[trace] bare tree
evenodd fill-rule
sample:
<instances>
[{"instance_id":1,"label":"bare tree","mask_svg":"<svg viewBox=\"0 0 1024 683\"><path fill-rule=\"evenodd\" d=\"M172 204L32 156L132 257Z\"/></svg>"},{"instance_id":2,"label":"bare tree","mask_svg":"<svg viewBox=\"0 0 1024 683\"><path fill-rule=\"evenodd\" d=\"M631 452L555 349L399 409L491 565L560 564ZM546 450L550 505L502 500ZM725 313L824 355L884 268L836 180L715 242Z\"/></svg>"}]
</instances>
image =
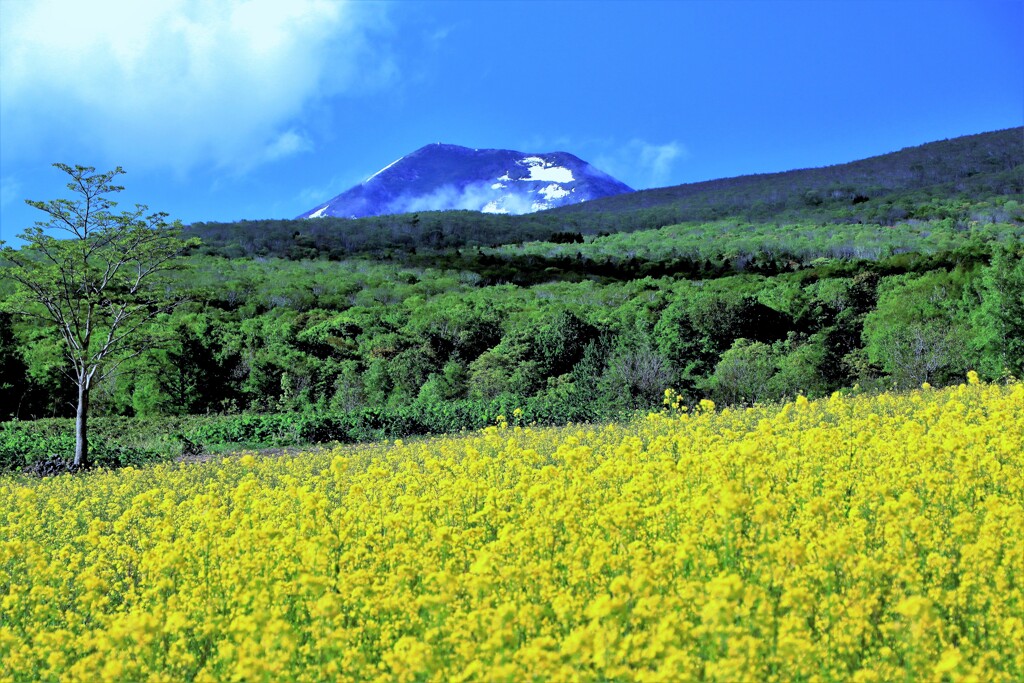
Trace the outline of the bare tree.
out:
<instances>
[{"instance_id":1,"label":"bare tree","mask_svg":"<svg viewBox=\"0 0 1024 683\"><path fill-rule=\"evenodd\" d=\"M88 464L88 418L90 390L117 370L118 365L152 347L155 338L145 330L158 315L172 310L182 299L169 297L167 273L180 267L177 257L197 242L180 240L180 223L167 224L165 213L147 214L147 206L137 205L131 210L113 214L116 203L106 197L124 189L110 182L125 171L120 167L97 175L93 167L54 164L73 179L67 185L77 198L26 202L49 216L18 236L26 243L18 250L8 246L0 248L0 266L4 276L18 284L17 294L4 305L12 312L34 317L56 326L63 341L68 364L67 373L77 386L75 466Z\"/></svg>"},{"instance_id":2,"label":"bare tree","mask_svg":"<svg viewBox=\"0 0 1024 683\"><path fill-rule=\"evenodd\" d=\"M941 373L961 374L967 370L963 366L964 352L964 342L958 330L940 321L910 323L895 329L883 339L882 346L885 367L900 386L907 387L918 386L925 382L934 382Z\"/></svg>"},{"instance_id":3,"label":"bare tree","mask_svg":"<svg viewBox=\"0 0 1024 683\"><path fill-rule=\"evenodd\" d=\"M640 400L642 405L656 401L671 384L672 374L668 362L660 355L650 348L642 347L635 349L622 351L616 354L609 362L606 378L617 390L626 392L629 397Z\"/></svg>"}]
</instances>

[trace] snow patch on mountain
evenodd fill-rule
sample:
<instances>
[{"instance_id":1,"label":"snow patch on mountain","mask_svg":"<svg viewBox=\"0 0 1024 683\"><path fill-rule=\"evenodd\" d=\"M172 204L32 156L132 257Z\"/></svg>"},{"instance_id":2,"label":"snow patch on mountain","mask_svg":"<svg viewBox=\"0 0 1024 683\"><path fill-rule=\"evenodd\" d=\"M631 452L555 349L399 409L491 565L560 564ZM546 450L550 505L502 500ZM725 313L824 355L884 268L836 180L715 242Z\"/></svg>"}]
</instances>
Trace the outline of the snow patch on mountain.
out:
<instances>
[{"instance_id":1,"label":"snow patch on mountain","mask_svg":"<svg viewBox=\"0 0 1024 683\"><path fill-rule=\"evenodd\" d=\"M363 183L369 182L397 164L406 157L403 156L384 167L366 179Z\"/></svg>"},{"instance_id":2,"label":"snow patch on mountain","mask_svg":"<svg viewBox=\"0 0 1024 683\"><path fill-rule=\"evenodd\" d=\"M553 183L539 190L539 193L543 195L548 202L569 196L573 190L568 190L557 184Z\"/></svg>"},{"instance_id":3,"label":"snow patch on mountain","mask_svg":"<svg viewBox=\"0 0 1024 683\"><path fill-rule=\"evenodd\" d=\"M528 167L529 173L529 177L522 179L532 181L547 181L559 183L574 182L574 177L571 170L555 165L551 162L547 162L542 158L533 156L522 159L519 163Z\"/></svg>"}]
</instances>

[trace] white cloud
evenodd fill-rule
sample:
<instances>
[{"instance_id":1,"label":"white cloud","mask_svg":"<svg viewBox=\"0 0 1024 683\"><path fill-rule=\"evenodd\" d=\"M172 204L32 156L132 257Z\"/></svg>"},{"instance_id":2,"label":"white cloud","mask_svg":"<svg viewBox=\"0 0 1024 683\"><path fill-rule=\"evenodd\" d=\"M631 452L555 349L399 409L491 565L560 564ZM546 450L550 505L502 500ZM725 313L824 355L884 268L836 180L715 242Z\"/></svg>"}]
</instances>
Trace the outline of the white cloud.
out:
<instances>
[{"instance_id":1,"label":"white cloud","mask_svg":"<svg viewBox=\"0 0 1024 683\"><path fill-rule=\"evenodd\" d=\"M668 182L675 162L685 156L686 152L682 145L674 141L666 144L658 145L651 144L634 139L633 144L639 151L639 166L648 171L652 180L656 185Z\"/></svg>"},{"instance_id":2,"label":"white cloud","mask_svg":"<svg viewBox=\"0 0 1024 683\"><path fill-rule=\"evenodd\" d=\"M105 0L97 3L74 0L3 1L0 19L0 115L4 120L0 140L7 158L71 149L99 154L116 163L138 167L169 166L181 171L203 164L240 169L310 150L312 146L301 125L303 108L323 98L384 86L395 78L395 68L377 36L387 28L379 5L337 0L146 0Z\"/></svg>"},{"instance_id":3,"label":"white cloud","mask_svg":"<svg viewBox=\"0 0 1024 683\"><path fill-rule=\"evenodd\" d=\"M515 194L505 194L499 189L495 190L488 181L468 185L460 189L453 185L444 185L426 195L410 196L401 196L389 203L384 213L408 213L422 211L470 210L479 212L493 202L493 212L515 214L528 213L537 210L533 205L536 199Z\"/></svg>"},{"instance_id":4,"label":"white cloud","mask_svg":"<svg viewBox=\"0 0 1024 683\"><path fill-rule=\"evenodd\" d=\"M659 187L673 184L673 173L678 162L686 159L690 154L684 145L676 141L659 144L652 143L639 139L633 139L627 143L598 155L593 161L594 165L636 189Z\"/></svg>"},{"instance_id":5,"label":"white cloud","mask_svg":"<svg viewBox=\"0 0 1024 683\"><path fill-rule=\"evenodd\" d=\"M13 203L19 199L22 189L21 183L15 178L11 176L3 176L0 180L0 207L5 207Z\"/></svg>"},{"instance_id":6,"label":"white cloud","mask_svg":"<svg viewBox=\"0 0 1024 683\"><path fill-rule=\"evenodd\" d=\"M366 174L350 173L333 175L329 180L302 188L294 196L295 203L305 211L312 207L321 204L366 179Z\"/></svg>"},{"instance_id":7,"label":"white cloud","mask_svg":"<svg viewBox=\"0 0 1024 683\"><path fill-rule=\"evenodd\" d=\"M265 148L263 156L268 161L272 161L302 152L311 151L313 148L312 142L303 134L297 132L293 129L289 129L282 134Z\"/></svg>"},{"instance_id":8,"label":"white cloud","mask_svg":"<svg viewBox=\"0 0 1024 683\"><path fill-rule=\"evenodd\" d=\"M445 42L454 30L455 26L445 26L443 27L439 27L430 32L426 36L426 40L427 44L435 48L435 49Z\"/></svg>"}]
</instances>

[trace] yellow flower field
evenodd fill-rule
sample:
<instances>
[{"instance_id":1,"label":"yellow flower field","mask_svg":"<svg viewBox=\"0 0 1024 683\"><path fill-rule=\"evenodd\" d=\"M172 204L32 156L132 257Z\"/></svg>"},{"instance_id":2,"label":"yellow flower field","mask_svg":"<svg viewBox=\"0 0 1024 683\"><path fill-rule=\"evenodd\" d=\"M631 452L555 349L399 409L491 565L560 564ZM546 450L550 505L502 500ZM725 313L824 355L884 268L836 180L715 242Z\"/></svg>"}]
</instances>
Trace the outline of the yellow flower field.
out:
<instances>
[{"instance_id":1,"label":"yellow flower field","mask_svg":"<svg viewBox=\"0 0 1024 683\"><path fill-rule=\"evenodd\" d=\"M716 412L707 404L692 413L673 408L627 425L533 429L502 424L474 435L319 452L292 458L241 458L37 480L0 478L0 679L12 681L603 681L869 681L1024 681L1024 385L983 386L974 375L965 386L895 395L852 397Z\"/></svg>"}]
</instances>

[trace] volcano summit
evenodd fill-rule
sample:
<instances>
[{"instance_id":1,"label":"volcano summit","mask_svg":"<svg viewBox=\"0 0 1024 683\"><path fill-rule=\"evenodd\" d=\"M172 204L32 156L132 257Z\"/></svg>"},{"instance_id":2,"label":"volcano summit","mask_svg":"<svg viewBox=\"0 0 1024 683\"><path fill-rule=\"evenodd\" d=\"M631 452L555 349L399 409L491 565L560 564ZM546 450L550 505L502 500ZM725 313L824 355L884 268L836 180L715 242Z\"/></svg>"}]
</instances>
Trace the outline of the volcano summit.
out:
<instances>
[{"instance_id":1,"label":"volcano summit","mask_svg":"<svg viewBox=\"0 0 1024 683\"><path fill-rule=\"evenodd\" d=\"M530 154L509 150L467 148L455 145L436 143L421 148L388 165L361 183L303 214L299 218L335 217L352 218L407 212L462 209L490 213L523 214L633 191L628 186L573 155L565 152Z\"/></svg>"}]
</instances>

